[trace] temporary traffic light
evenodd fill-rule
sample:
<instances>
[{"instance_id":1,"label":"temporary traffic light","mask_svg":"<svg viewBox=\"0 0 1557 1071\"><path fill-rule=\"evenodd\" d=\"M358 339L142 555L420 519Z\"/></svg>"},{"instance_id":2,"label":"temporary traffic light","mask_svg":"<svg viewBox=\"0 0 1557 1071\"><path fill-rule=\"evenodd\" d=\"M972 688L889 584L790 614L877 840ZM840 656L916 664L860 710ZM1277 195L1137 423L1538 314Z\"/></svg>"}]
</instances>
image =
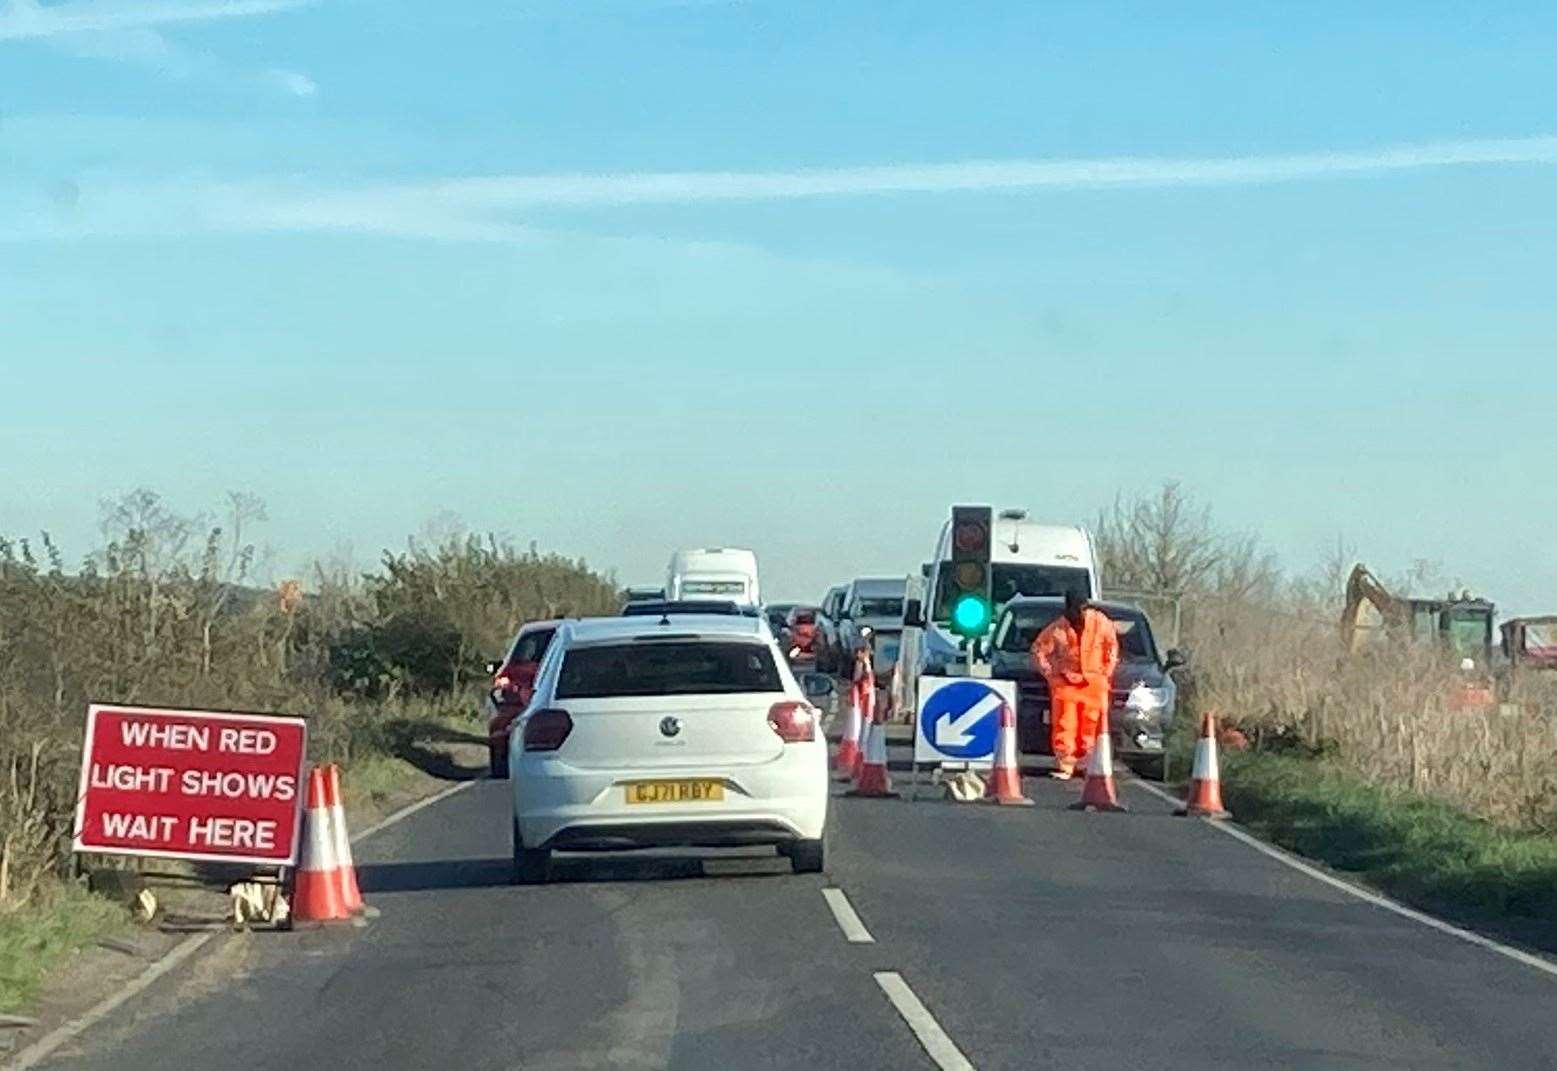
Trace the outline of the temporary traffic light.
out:
<instances>
[{"instance_id":1,"label":"temporary traffic light","mask_svg":"<svg viewBox=\"0 0 1557 1071\"><path fill-rule=\"evenodd\" d=\"M990 558L991 554L992 510L987 506L953 506L952 511L950 597L952 631L964 637L981 637L989 626L992 615Z\"/></svg>"}]
</instances>

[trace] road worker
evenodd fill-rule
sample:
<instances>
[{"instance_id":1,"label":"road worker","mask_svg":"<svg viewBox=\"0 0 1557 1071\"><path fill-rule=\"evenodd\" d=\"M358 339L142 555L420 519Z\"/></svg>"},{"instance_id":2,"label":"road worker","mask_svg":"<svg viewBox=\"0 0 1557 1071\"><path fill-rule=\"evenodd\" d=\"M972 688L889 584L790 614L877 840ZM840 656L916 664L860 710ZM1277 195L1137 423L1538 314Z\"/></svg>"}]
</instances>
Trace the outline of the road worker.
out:
<instances>
[{"instance_id":1,"label":"road worker","mask_svg":"<svg viewBox=\"0 0 1557 1071\"><path fill-rule=\"evenodd\" d=\"M1030 649L1037 669L1046 678L1050 696L1051 741L1055 764L1050 776L1068 780L1090 752L1109 701L1113 675L1119 659L1118 636L1113 622L1102 612L1090 606L1085 598L1072 590L1066 593L1063 613L1041 631Z\"/></svg>"}]
</instances>

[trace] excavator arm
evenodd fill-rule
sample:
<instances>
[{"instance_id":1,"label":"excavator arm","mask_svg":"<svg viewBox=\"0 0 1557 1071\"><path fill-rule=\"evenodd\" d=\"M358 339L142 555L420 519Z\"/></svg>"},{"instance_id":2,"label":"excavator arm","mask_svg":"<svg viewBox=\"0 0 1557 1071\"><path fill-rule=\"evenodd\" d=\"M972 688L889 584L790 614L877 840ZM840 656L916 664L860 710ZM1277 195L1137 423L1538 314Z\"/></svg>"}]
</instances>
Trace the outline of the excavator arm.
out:
<instances>
[{"instance_id":1,"label":"excavator arm","mask_svg":"<svg viewBox=\"0 0 1557 1071\"><path fill-rule=\"evenodd\" d=\"M1375 639L1380 629L1388 631L1409 623L1407 606L1391 595L1379 580L1362 564L1357 563L1347 579L1345 608L1340 623L1342 643L1349 652L1355 653L1364 649Z\"/></svg>"}]
</instances>

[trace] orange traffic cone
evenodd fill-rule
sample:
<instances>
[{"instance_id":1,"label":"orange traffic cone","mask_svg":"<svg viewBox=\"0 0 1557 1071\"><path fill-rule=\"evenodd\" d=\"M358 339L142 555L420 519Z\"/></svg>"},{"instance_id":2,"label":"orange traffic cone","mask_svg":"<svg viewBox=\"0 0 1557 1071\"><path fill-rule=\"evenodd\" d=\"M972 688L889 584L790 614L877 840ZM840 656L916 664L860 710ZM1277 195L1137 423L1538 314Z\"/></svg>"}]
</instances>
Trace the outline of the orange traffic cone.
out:
<instances>
[{"instance_id":1,"label":"orange traffic cone","mask_svg":"<svg viewBox=\"0 0 1557 1071\"><path fill-rule=\"evenodd\" d=\"M294 882L292 917L296 922L318 922L348 920L352 914L343 901L329 806L327 802L328 785L323 769L316 766L310 770L305 815L302 851Z\"/></svg>"},{"instance_id":2,"label":"orange traffic cone","mask_svg":"<svg viewBox=\"0 0 1557 1071\"><path fill-rule=\"evenodd\" d=\"M861 797L888 797L895 798L899 795L892 790L887 764L886 730L883 724L872 721L866 725L866 743L855 786L846 794Z\"/></svg>"},{"instance_id":3,"label":"orange traffic cone","mask_svg":"<svg viewBox=\"0 0 1557 1071\"><path fill-rule=\"evenodd\" d=\"M1023 795L1020 767L1017 755L1017 737L1015 713L1009 704L1003 703L1000 710L1000 721L996 743L993 768L987 784L985 798L1001 805L1016 806L1033 806L1035 802Z\"/></svg>"},{"instance_id":4,"label":"orange traffic cone","mask_svg":"<svg viewBox=\"0 0 1557 1071\"><path fill-rule=\"evenodd\" d=\"M343 804L343 796L340 785L340 767L333 763L325 767L326 791L326 801L328 808L342 901L347 910L354 913L362 911L366 906L360 891L351 850Z\"/></svg>"},{"instance_id":5,"label":"orange traffic cone","mask_svg":"<svg viewBox=\"0 0 1557 1071\"><path fill-rule=\"evenodd\" d=\"M1208 712L1203 718L1200 735L1195 748L1190 786L1185 804L1174 813L1182 816L1196 816L1220 819L1230 817L1222 801L1214 715Z\"/></svg>"},{"instance_id":6,"label":"orange traffic cone","mask_svg":"<svg viewBox=\"0 0 1557 1071\"><path fill-rule=\"evenodd\" d=\"M1089 757L1081 798L1068 809L1084 811L1090 809L1107 812L1122 812L1127 809L1119 802L1114 778L1107 712L1105 708L1099 723L1098 732Z\"/></svg>"},{"instance_id":7,"label":"orange traffic cone","mask_svg":"<svg viewBox=\"0 0 1557 1071\"><path fill-rule=\"evenodd\" d=\"M856 701L857 692L851 686L848 703L848 715L843 736L840 741L834 760L834 771L844 778L852 779L857 775L860 762L863 730L860 706Z\"/></svg>"}]
</instances>

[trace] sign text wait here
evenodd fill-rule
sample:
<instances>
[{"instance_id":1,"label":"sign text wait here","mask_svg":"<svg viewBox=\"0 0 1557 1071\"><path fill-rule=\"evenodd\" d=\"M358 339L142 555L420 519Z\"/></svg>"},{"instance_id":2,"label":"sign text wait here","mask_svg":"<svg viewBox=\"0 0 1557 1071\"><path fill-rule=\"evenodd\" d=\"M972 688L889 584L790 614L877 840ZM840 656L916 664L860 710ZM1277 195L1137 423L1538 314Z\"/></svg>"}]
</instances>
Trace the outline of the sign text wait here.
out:
<instances>
[{"instance_id":1,"label":"sign text wait here","mask_svg":"<svg viewBox=\"0 0 1557 1071\"><path fill-rule=\"evenodd\" d=\"M303 766L306 756L306 723L297 718L221 712L156 709L93 704L88 711L74 842L76 851L98 852L279 865L295 864L298 850Z\"/></svg>"}]
</instances>

